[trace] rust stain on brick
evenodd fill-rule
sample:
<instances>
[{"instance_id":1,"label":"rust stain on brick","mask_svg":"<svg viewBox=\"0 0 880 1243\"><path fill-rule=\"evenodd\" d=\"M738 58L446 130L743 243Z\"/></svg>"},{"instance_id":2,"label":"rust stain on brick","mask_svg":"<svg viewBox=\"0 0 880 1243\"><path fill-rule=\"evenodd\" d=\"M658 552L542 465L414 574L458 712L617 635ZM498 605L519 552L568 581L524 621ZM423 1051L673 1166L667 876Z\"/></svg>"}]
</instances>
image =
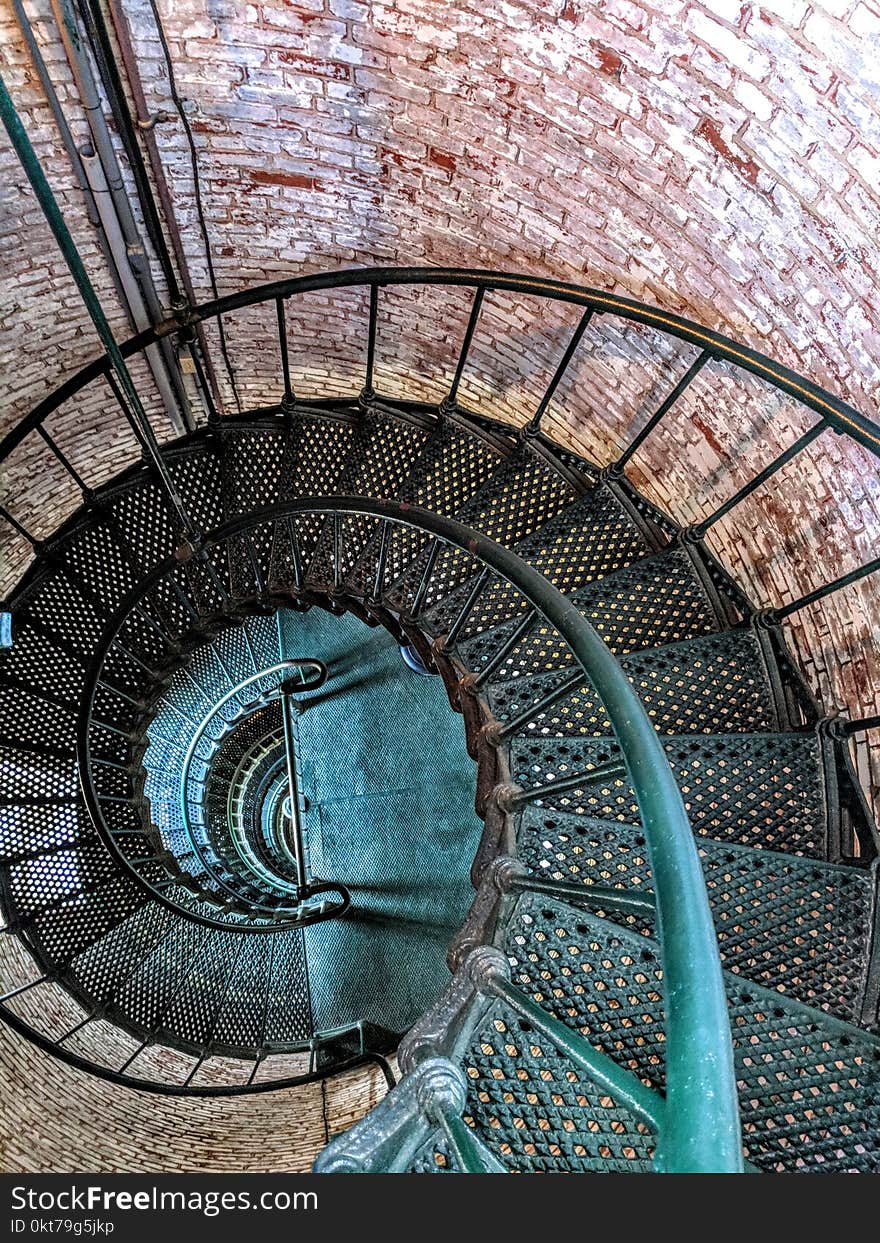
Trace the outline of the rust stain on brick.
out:
<instances>
[{"instance_id":1,"label":"rust stain on brick","mask_svg":"<svg viewBox=\"0 0 880 1243\"><path fill-rule=\"evenodd\" d=\"M697 128L696 134L705 139L722 158L730 166L752 186L756 186L758 177L759 169L756 163L750 157L737 155L723 138L719 125L708 117L704 117Z\"/></svg>"},{"instance_id":2,"label":"rust stain on brick","mask_svg":"<svg viewBox=\"0 0 880 1243\"><path fill-rule=\"evenodd\" d=\"M297 50L292 50L281 48L275 53L279 62L299 69L304 72L338 81L346 80L350 78L349 66L343 63L312 56Z\"/></svg>"},{"instance_id":3,"label":"rust stain on brick","mask_svg":"<svg viewBox=\"0 0 880 1243\"><path fill-rule=\"evenodd\" d=\"M456 162L454 157L433 147L429 147L428 152L428 158L431 163L450 172L456 172Z\"/></svg>"},{"instance_id":4,"label":"rust stain on brick","mask_svg":"<svg viewBox=\"0 0 880 1243\"><path fill-rule=\"evenodd\" d=\"M594 44L593 49L598 59L600 72L608 76L619 79L622 71L622 60L619 54L612 49L599 44Z\"/></svg>"},{"instance_id":5,"label":"rust stain on brick","mask_svg":"<svg viewBox=\"0 0 880 1243\"><path fill-rule=\"evenodd\" d=\"M253 170L250 175L251 181L258 184L268 184L322 191L324 188L321 183L311 176L302 174L270 170Z\"/></svg>"},{"instance_id":6,"label":"rust stain on brick","mask_svg":"<svg viewBox=\"0 0 880 1243\"><path fill-rule=\"evenodd\" d=\"M692 412L690 416L693 425L702 435L704 439L709 446L718 456L721 460L725 460L728 456L721 442L713 432L708 423L702 418L698 412Z\"/></svg>"}]
</instances>

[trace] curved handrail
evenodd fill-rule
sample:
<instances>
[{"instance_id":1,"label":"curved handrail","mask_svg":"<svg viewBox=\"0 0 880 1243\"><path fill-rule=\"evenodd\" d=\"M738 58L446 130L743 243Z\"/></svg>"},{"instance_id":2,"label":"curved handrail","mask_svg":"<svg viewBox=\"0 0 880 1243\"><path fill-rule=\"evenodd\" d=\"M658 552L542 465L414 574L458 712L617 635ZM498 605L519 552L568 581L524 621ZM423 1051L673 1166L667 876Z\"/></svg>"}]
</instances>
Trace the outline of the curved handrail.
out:
<instances>
[{"instance_id":1,"label":"curved handrail","mask_svg":"<svg viewBox=\"0 0 880 1243\"><path fill-rule=\"evenodd\" d=\"M192 307L133 337L118 347L123 358L128 358L167 336L190 330L194 324L262 302L330 289L363 286L373 288L389 285L442 285L514 292L550 298L653 327L696 346L763 379L817 412L829 425L851 436L880 457L880 426L832 393L760 352L686 318L638 300L570 282L481 269L428 267L370 267L318 273L267 283ZM0 462L53 411L80 391L85 385L110 373L112 363L106 354L92 360L24 415L0 443Z\"/></svg>"},{"instance_id":2,"label":"curved handrail","mask_svg":"<svg viewBox=\"0 0 880 1243\"><path fill-rule=\"evenodd\" d=\"M384 1056L365 1049L328 1068L324 1067L288 1077L247 1083L206 1085L178 1084L155 1080L138 1078L91 1061L64 1047L28 1023L5 1005L0 1005L0 1016L9 1027L32 1044L71 1067L120 1086L148 1093L166 1096L223 1097L260 1094L309 1084L371 1064L379 1065L388 1078L387 1062ZM332 1046L342 1033L334 1032L314 1038L299 1048L281 1050L284 1055L300 1052L315 1054L325 1045Z\"/></svg>"},{"instance_id":3,"label":"curved handrail","mask_svg":"<svg viewBox=\"0 0 880 1243\"><path fill-rule=\"evenodd\" d=\"M563 637L602 701L621 749L641 814L652 869L666 1004L666 1124L658 1142L658 1161L664 1168L683 1171L740 1172L743 1164L733 1052L719 952L701 863L684 804L658 735L634 689L599 634L571 602L542 575L508 549L457 521L399 502L340 496L282 502L220 526L206 537L204 547L216 545L250 528L303 513L324 514L353 513L414 527L466 552L507 579ZM97 829L139 883L151 888L130 866L104 825L99 799L91 783L88 732L98 673L106 650L131 603L125 601L96 649L83 699L78 732L79 767L83 794ZM173 556L152 571L136 590L138 599L178 562ZM175 906L157 890L154 896L166 905Z\"/></svg>"},{"instance_id":4,"label":"curved handrail","mask_svg":"<svg viewBox=\"0 0 880 1243\"><path fill-rule=\"evenodd\" d=\"M241 895L219 875L208 858L192 827L187 790L190 783L190 772L197 748L209 724L229 701L237 697L240 692L248 686L279 673L304 667L319 668L319 676L299 689L306 690L317 689L326 680L326 669L321 662L308 658L296 658L281 661L242 680L220 698L200 722L187 748L181 769L180 788L180 807L182 821L188 842L203 868L211 877L214 882L234 898L241 899ZM293 903L276 906L249 900L253 908L260 909L265 906L270 918L278 911L292 908ZM244 705L243 712L247 712L250 705ZM271 691L259 698L267 698Z\"/></svg>"}]
</instances>

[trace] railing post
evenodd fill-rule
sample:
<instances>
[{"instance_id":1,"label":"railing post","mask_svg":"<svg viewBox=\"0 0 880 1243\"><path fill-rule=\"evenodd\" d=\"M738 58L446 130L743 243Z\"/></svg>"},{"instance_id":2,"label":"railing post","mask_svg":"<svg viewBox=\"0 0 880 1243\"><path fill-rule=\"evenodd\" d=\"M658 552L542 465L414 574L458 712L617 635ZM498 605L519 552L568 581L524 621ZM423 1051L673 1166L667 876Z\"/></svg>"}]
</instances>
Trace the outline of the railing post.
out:
<instances>
[{"instance_id":1,"label":"railing post","mask_svg":"<svg viewBox=\"0 0 880 1243\"><path fill-rule=\"evenodd\" d=\"M447 412L455 408L458 391L481 309L485 293L485 287L479 284L476 288L469 318L452 383L449 392L441 403L441 411Z\"/></svg>"},{"instance_id":2,"label":"railing post","mask_svg":"<svg viewBox=\"0 0 880 1243\"><path fill-rule=\"evenodd\" d=\"M691 529L690 535L694 539L702 539L711 527L766 482L826 430L825 422L819 422L802 435L796 442L778 456L709 516L695 524Z\"/></svg>"},{"instance_id":3,"label":"railing post","mask_svg":"<svg viewBox=\"0 0 880 1243\"><path fill-rule=\"evenodd\" d=\"M510 968L503 951L491 946L480 946L470 953L463 968L479 992L502 1001L540 1033L546 1037L580 1069L602 1088L612 1094L617 1102L630 1110L658 1134L662 1132L665 1121L665 1103L659 1092L643 1084L637 1076L591 1045L584 1037L550 1014L510 981Z\"/></svg>"},{"instance_id":4,"label":"railing post","mask_svg":"<svg viewBox=\"0 0 880 1243\"><path fill-rule=\"evenodd\" d=\"M293 689L287 680L281 687L281 699L284 739L288 781L288 795L290 802L290 817L292 843L297 879L297 897L306 894L310 881L306 866L303 826L300 814L295 743L295 728L293 718Z\"/></svg>"},{"instance_id":5,"label":"railing post","mask_svg":"<svg viewBox=\"0 0 880 1243\"><path fill-rule=\"evenodd\" d=\"M533 416L523 428L523 435L532 436L539 434L541 420L554 394L566 371L577 348L593 316L595 310L588 306L575 330L548 386Z\"/></svg>"},{"instance_id":6,"label":"railing post","mask_svg":"<svg viewBox=\"0 0 880 1243\"><path fill-rule=\"evenodd\" d=\"M367 353L364 384L360 397L361 403L370 403L375 399L374 378L378 316L378 285L374 282L370 284Z\"/></svg>"},{"instance_id":7,"label":"railing post","mask_svg":"<svg viewBox=\"0 0 880 1243\"><path fill-rule=\"evenodd\" d=\"M613 474L618 475L622 474L628 462L699 373L703 367L713 356L711 351L704 349L695 359L682 377L656 411L610 469Z\"/></svg>"},{"instance_id":8,"label":"railing post","mask_svg":"<svg viewBox=\"0 0 880 1243\"><path fill-rule=\"evenodd\" d=\"M291 380L285 310L285 299L279 296L276 300L276 315L277 321L284 390L281 405L282 415L289 420L295 406L295 398L292 387Z\"/></svg>"},{"instance_id":9,"label":"railing post","mask_svg":"<svg viewBox=\"0 0 880 1243\"><path fill-rule=\"evenodd\" d=\"M772 620L780 621L852 584L880 570L880 556L858 568L831 581L822 587L807 593L789 604L775 607L766 611Z\"/></svg>"}]
</instances>

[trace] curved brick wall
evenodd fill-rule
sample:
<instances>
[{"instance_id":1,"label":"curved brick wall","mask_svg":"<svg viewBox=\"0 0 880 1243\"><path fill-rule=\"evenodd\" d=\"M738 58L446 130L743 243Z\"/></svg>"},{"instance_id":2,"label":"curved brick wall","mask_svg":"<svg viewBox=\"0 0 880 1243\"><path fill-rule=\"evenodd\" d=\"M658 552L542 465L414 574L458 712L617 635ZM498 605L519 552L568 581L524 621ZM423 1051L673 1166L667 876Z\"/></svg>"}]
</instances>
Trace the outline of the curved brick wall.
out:
<instances>
[{"instance_id":1,"label":"curved brick wall","mask_svg":"<svg viewBox=\"0 0 880 1243\"><path fill-rule=\"evenodd\" d=\"M760 348L875 415L880 355L876 277L880 264L880 11L875 0L772 0L760 5L728 0L553 0L449 0L323 0L255 5L233 0L158 0L195 136L220 292L322 268L378 263L479 265L582 281L672 309ZM784 601L875 554L880 517L877 468L864 451L827 431L797 462L716 528L711 540L722 560L762 603ZM706 370L630 468L633 480L683 522L706 515L807 427L813 417L759 383L716 363ZM94 342L18 172L4 146L0 154L3 200L0 360L8 362L4 426L94 353ZM603 463L612 460L690 363L694 350L604 317L594 322L547 417L548 430ZM525 297L488 298L461 399L519 424L531 413L577 316ZM868 581L803 614L789 633L826 706L878 712L880 583ZM438 398L447 386L469 304L464 292L389 293L382 300L377 379L386 390ZM357 390L362 378L365 299L353 292L303 298L287 308L295 386L304 394ZM125 326L32 72L7 13L0 34L15 94L118 330ZM113 472L131 440L101 391L69 402L50 424L91 483ZM271 307L230 315L226 328L243 403L276 401L281 391ZM33 437L20 448L4 482L17 514L44 532L75 505L76 497ZM156 127L199 297L210 297L184 133L176 118ZM171 109L165 70L147 0L125 0L150 106ZM50 26L36 25L78 137L86 133ZM856 753L865 788L880 790L878 754L863 742ZM67 1073L34 1055L31 1081L57 1091ZM28 550L15 540L7 548L5 583L15 580Z\"/></svg>"},{"instance_id":2,"label":"curved brick wall","mask_svg":"<svg viewBox=\"0 0 880 1243\"><path fill-rule=\"evenodd\" d=\"M386 1083L379 1070L372 1067L319 1083L243 1098L169 1098L124 1089L72 1069L47 1056L0 1024L0 1063L5 1103L0 1124L0 1168L5 1172L268 1172L305 1172L331 1136L346 1129L384 1096Z\"/></svg>"}]
</instances>

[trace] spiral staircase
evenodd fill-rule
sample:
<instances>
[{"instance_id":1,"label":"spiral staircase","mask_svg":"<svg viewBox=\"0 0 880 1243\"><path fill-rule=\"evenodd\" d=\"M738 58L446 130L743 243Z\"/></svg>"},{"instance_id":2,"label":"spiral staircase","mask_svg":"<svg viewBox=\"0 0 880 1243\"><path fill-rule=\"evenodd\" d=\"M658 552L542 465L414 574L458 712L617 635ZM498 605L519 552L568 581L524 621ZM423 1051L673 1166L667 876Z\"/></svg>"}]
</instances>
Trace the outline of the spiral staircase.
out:
<instances>
[{"instance_id":1,"label":"spiral staircase","mask_svg":"<svg viewBox=\"0 0 880 1243\"><path fill-rule=\"evenodd\" d=\"M820 415L815 428L724 505L730 510L826 428L880 448L874 425L804 380L698 326L667 316L666 330L701 351L617 462L603 468L546 436L540 422L594 315L652 322L651 307L572 286L488 273L380 269L309 277L240 294L167 323L204 377L192 325L261 302L277 308L283 393L275 406L222 416L204 384L204 414L193 433L162 446L133 418L144 461L91 489L45 427L54 409L113 374L114 358L101 357L17 424L0 448L4 458L29 437L62 463L83 504L57 531L37 539L10 507L6 530L30 543L34 557L7 603L13 635L1 658L3 1018L20 1034L71 1065L140 1091L229 1095L272 1090L378 1061L391 1086L381 1104L321 1153L318 1171L877 1171L880 1167L880 1051L876 831L850 762L846 737L865 723L826 719L786 647L781 621L805 602L759 612L705 545L711 521L684 531L635 490L624 468L705 364L720 358L762 375ZM497 288L578 304L584 314L532 419L517 428L465 409L458 394L485 295ZM474 300L448 393L436 404L373 389L380 289L393 284L471 288ZM363 389L346 397L296 399L288 359L284 307L304 291L362 285L369 293ZM131 359L156 335L143 333L121 349ZM830 592L877 568L874 562L822 589Z\"/></svg>"},{"instance_id":2,"label":"spiral staircase","mask_svg":"<svg viewBox=\"0 0 880 1243\"><path fill-rule=\"evenodd\" d=\"M20 420L0 443L3 464L24 445L32 472L51 459L65 483L35 531L24 494L0 510L7 548L31 553L0 618L0 892L2 908L0 1017L18 1034L69 1065L141 1093L232 1096L273 1090L378 1062L390 1085L384 1100L318 1156L317 1171L876 1171L880 1166L880 934L876 829L851 763L848 740L880 722L824 715L786 646L785 619L880 568L880 557L773 609L759 611L706 545L706 534L825 432L848 437L880 455L880 429L830 394L719 334L629 299L554 281L482 271L385 268L302 277L191 307L118 346L3 82L0 113L105 349ZM797 399L818 421L697 524L683 530L631 483L627 467L704 368ZM643 326L690 362L617 459L603 466L546 435L544 416L561 408L561 381L599 319ZM533 413L501 421L468 405L461 392L487 296L511 295L580 314ZM456 361L441 371L442 400L416 399L407 378L377 383L378 336L400 327L379 305L388 290L426 298L435 289L472 298ZM206 373L206 326L223 337L227 316L275 310L280 400L231 416ZM367 294L360 384L306 361L293 381L287 309L308 293ZM143 352L170 339L192 365L190 431L163 444L133 372ZM100 485L75 443L80 410L109 411L111 397L139 460Z\"/></svg>"}]
</instances>

